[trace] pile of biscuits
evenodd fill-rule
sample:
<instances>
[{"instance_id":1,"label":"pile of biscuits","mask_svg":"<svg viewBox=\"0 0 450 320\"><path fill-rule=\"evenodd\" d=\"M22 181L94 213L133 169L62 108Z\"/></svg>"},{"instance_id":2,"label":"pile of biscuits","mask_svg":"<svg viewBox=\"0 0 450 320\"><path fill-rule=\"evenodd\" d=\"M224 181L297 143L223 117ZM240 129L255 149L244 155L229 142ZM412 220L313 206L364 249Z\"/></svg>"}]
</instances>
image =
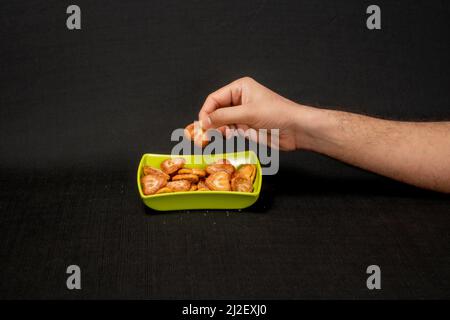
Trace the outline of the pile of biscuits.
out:
<instances>
[{"instance_id":1,"label":"pile of biscuits","mask_svg":"<svg viewBox=\"0 0 450 320\"><path fill-rule=\"evenodd\" d=\"M222 159L212 164L207 165L204 169L192 168L185 168L185 159L181 158L171 158L163 161L160 165L160 169L155 168L148 166L144 166L141 181L143 193L147 195L185 191L228 191L249 192L253 192L253 184L256 174L256 166L253 164L243 164L236 169L228 160Z\"/></svg>"}]
</instances>

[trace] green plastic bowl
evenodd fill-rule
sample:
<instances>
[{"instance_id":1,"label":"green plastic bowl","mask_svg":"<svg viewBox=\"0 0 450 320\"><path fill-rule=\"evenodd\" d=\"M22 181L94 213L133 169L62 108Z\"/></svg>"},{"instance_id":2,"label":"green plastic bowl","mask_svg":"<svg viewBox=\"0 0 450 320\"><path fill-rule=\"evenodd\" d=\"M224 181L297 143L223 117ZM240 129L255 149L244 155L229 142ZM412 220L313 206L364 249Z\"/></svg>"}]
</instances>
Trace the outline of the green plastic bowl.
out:
<instances>
[{"instance_id":1,"label":"green plastic bowl","mask_svg":"<svg viewBox=\"0 0 450 320\"><path fill-rule=\"evenodd\" d=\"M240 152L212 155L204 157L200 155L175 156L158 154L144 154L140 162L137 173L137 182L139 193L145 205L155 210L162 211L200 209L242 209L250 206L256 202L260 193L262 182L261 166L257 156L253 151L244 151ZM142 174L143 166L151 166L155 168L160 168L161 162L172 157L180 157L186 159L185 168L203 168L208 164L220 159L228 159L236 168L245 163L251 163L256 165L257 170L252 192L214 191L193 191L166 193L151 195L144 195L142 189L140 181Z\"/></svg>"}]
</instances>

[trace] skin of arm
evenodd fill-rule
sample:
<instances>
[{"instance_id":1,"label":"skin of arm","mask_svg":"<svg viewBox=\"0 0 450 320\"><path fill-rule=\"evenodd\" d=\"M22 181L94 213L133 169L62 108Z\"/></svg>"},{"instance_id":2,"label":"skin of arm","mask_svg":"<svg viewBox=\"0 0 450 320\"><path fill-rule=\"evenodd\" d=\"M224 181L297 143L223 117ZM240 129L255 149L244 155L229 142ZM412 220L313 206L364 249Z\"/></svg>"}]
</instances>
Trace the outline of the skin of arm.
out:
<instances>
[{"instance_id":1,"label":"skin of arm","mask_svg":"<svg viewBox=\"0 0 450 320\"><path fill-rule=\"evenodd\" d=\"M407 122L386 120L350 113L299 106L303 111L295 114L295 122L298 129L296 133L296 143L299 147L326 155L361 168L407 183L420 187L442 192L450 193L450 122Z\"/></svg>"},{"instance_id":2,"label":"skin of arm","mask_svg":"<svg viewBox=\"0 0 450 320\"><path fill-rule=\"evenodd\" d=\"M322 109L298 104L279 95L250 78L246 77L237 80L209 95L199 113L199 119L205 129L217 128L225 135L230 127L242 129L280 129L279 149L288 151L303 149L320 153L364 169L416 186L450 194L450 122L408 122L385 120L352 113Z\"/></svg>"}]
</instances>

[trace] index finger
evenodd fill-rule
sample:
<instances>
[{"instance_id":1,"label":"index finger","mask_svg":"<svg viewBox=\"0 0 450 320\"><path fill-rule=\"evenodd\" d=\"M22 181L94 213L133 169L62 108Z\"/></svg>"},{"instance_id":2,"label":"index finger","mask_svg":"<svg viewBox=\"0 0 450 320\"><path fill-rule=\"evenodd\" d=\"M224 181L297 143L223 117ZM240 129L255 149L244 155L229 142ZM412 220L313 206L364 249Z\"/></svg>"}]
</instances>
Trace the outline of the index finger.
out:
<instances>
[{"instance_id":1,"label":"index finger","mask_svg":"<svg viewBox=\"0 0 450 320\"><path fill-rule=\"evenodd\" d=\"M209 114L219 108L240 105L241 103L241 95L242 91L241 82L237 80L223 87L208 95L199 113L199 119L204 126Z\"/></svg>"}]
</instances>

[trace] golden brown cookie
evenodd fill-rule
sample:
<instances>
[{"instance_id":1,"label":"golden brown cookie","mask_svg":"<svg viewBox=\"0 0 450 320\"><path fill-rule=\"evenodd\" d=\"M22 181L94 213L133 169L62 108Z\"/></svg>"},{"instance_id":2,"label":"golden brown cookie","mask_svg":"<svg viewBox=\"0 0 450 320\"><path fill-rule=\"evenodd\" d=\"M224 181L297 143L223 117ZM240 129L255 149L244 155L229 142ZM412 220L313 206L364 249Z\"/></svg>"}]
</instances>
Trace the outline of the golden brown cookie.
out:
<instances>
[{"instance_id":1,"label":"golden brown cookie","mask_svg":"<svg viewBox=\"0 0 450 320\"><path fill-rule=\"evenodd\" d=\"M239 176L235 177L231 180L231 187L233 191L246 192L252 192L253 190L253 186L251 181L247 178Z\"/></svg>"},{"instance_id":2,"label":"golden brown cookie","mask_svg":"<svg viewBox=\"0 0 450 320\"><path fill-rule=\"evenodd\" d=\"M252 184L256 175L256 166L253 164L245 164L241 166L240 166L234 174L233 176L236 177L241 176L239 177L243 177L249 179Z\"/></svg>"},{"instance_id":3,"label":"golden brown cookie","mask_svg":"<svg viewBox=\"0 0 450 320\"><path fill-rule=\"evenodd\" d=\"M193 174L198 176L199 177L205 177L206 175L206 174L205 170L201 169L193 168L191 169L185 168L178 170L177 174L179 175L182 174Z\"/></svg>"},{"instance_id":4,"label":"golden brown cookie","mask_svg":"<svg viewBox=\"0 0 450 320\"><path fill-rule=\"evenodd\" d=\"M197 190L200 191L209 191L209 189L206 184L204 180L200 180L197 185Z\"/></svg>"},{"instance_id":5,"label":"golden brown cookie","mask_svg":"<svg viewBox=\"0 0 450 320\"><path fill-rule=\"evenodd\" d=\"M191 182L186 180L179 180L175 181L172 181L167 183L167 186L175 192L184 191L189 191L191 186Z\"/></svg>"},{"instance_id":6,"label":"golden brown cookie","mask_svg":"<svg viewBox=\"0 0 450 320\"><path fill-rule=\"evenodd\" d=\"M230 174L225 171L219 171L214 173L209 176L208 177L205 182L207 187L211 190L220 191L230 191L231 188L230 183Z\"/></svg>"},{"instance_id":7,"label":"golden brown cookie","mask_svg":"<svg viewBox=\"0 0 450 320\"><path fill-rule=\"evenodd\" d=\"M156 175L160 175L166 179L167 180L171 179L169 178L171 177L162 171L158 169L150 167L151 166L144 166L143 169L143 174L145 175L149 175L151 174Z\"/></svg>"},{"instance_id":8,"label":"golden brown cookie","mask_svg":"<svg viewBox=\"0 0 450 320\"><path fill-rule=\"evenodd\" d=\"M160 189L155 193L157 194L166 193L170 193L174 191L170 188L168 187L164 187Z\"/></svg>"},{"instance_id":9,"label":"golden brown cookie","mask_svg":"<svg viewBox=\"0 0 450 320\"><path fill-rule=\"evenodd\" d=\"M195 143L197 145L203 147L205 147L209 142L207 135L203 130L200 125L200 123L194 124L196 123L190 123L184 130L184 132L185 136Z\"/></svg>"},{"instance_id":10,"label":"golden brown cookie","mask_svg":"<svg viewBox=\"0 0 450 320\"><path fill-rule=\"evenodd\" d=\"M177 173L177 175L182 174L190 174L192 173L192 169L186 168L181 168L183 169L179 169Z\"/></svg>"},{"instance_id":11,"label":"golden brown cookie","mask_svg":"<svg viewBox=\"0 0 450 320\"><path fill-rule=\"evenodd\" d=\"M205 177L206 175L206 171L202 169L194 168L192 170L192 174L196 175L200 177Z\"/></svg>"},{"instance_id":12,"label":"golden brown cookie","mask_svg":"<svg viewBox=\"0 0 450 320\"><path fill-rule=\"evenodd\" d=\"M167 180L161 175L157 175L151 174L142 177L141 180L143 192L145 195L149 195L153 194L163 187L167 184Z\"/></svg>"},{"instance_id":13,"label":"golden brown cookie","mask_svg":"<svg viewBox=\"0 0 450 320\"><path fill-rule=\"evenodd\" d=\"M217 172L224 171L231 175L232 175L235 170L234 166L230 164L211 164L206 167L206 171L208 174L212 174Z\"/></svg>"},{"instance_id":14,"label":"golden brown cookie","mask_svg":"<svg viewBox=\"0 0 450 320\"><path fill-rule=\"evenodd\" d=\"M196 191L198 187L197 188L197 184L192 184L190 188L190 191Z\"/></svg>"},{"instance_id":15,"label":"golden brown cookie","mask_svg":"<svg viewBox=\"0 0 450 320\"><path fill-rule=\"evenodd\" d=\"M195 183L199 181L199 177L197 175L193 174L179 174L172 177L172 181L185 180L187 180L191 182Z\"/></svg>"},{"instance_id":16,"label":"golden brown cookie","mask_svg":"<svg viewBox=\"0 0 450 320\"><path fill-rule=\"evenodd\" d=\"M161 165L160 165L163 172L169 175L174 173L178 170L183 167L185 163L185 159L181 158L170 158L172 159L167 159L162 162Z\"/></svg>"}]
</instances>

